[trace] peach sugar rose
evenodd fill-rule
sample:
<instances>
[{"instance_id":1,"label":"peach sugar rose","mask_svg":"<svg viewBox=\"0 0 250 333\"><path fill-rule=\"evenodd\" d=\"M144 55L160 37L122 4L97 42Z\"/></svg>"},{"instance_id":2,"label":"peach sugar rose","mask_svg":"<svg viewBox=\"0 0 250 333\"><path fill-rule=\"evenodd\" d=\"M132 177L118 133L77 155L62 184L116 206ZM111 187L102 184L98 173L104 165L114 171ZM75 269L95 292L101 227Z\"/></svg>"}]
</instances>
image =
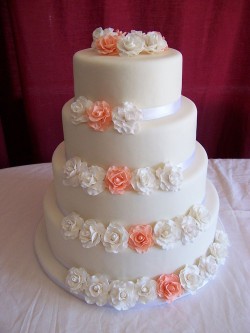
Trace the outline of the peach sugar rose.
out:
<instances>
[{"instance_id":1,"label":"peach sugar rose","mask_svg":"<svg viewBox=\"0 0 250 333\"><path fill-rule=\"evenodd\" d=\"M129 229L129 234L130 234L128 242L128 246L139 253L143 253L147 251L154 244L152 231L152 227L149 225L134 225L136 226L131 226Z\"/></svg>"},{"instance_id":2,"label":"peach sugar rose","mask_svg":"<svg viewBox=\"0 0 250 333\"><path fill-rule=\"evenodd\" d=\"M117 42L119 38L119 34L109 34L101 37L96 40L96 48L100 54L107 55L118 55L118 53Z\"/></svg>"},{"instance_id":3,"label":"peach sugar rose","mask_svg":"<svg viewBox=\"0 0 250 333\"><path fill-rule=\"evenodd\" d=\"M128 167L124 166L124 167L111 166L107 171L105 179L105 183L109 190L112 194L123 194L125 190L126 190L130 187L131 177L131 173Z\"/></svg>"},{"instance_id":4,"label":"peach sugar rose","mask_svg":"<svg viewBox=\"0 0 250 333\"><path fill-rule=\"evenodd\" d=\"M163 274L158 278L157 283L157 293L161 298L165 299L169 303L173 301L183 293L183 289L181 285L179 277L175 274Z\"/></svg>"},{"instance_id":5,"label":"peach sugar rose","mask_svg":"<svg viewBox=\"0 0 250 333\"><path fill-rule=\"evenodd\" d=\"M92 128L97 131L104 131L110 124L112 120L112 113L110 105L107 102L103 101L98 101L92 104L92 106L86 110L88 118L88 125Z\"/></svg>"}]
</instances>

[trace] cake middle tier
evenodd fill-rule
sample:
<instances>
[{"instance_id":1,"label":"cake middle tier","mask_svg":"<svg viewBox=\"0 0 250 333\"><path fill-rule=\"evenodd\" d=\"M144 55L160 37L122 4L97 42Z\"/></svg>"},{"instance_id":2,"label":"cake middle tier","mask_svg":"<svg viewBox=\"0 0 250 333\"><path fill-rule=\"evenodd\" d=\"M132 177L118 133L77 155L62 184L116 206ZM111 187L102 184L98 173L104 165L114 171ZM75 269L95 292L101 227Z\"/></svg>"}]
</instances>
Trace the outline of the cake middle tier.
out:
<instances>
[{"instance_id":1,"label":"cake middle tier","mask_svg":"<svg viewBox=\"0 0 250 333\"><path fill-rule=\"evenodd\" d=\"M165 274L177 273L185 265L194 264L200 256L205 255L209 246L213 241L218 218L219 202L218 195L213 185L208 180L206 190L206 196L204 204L210 215L210 222L206 229L198 233L194 239L185 243L179 242L172 248L165 250L155 244L153 247L149 248L147 252L140 254L130 248L126 248L118 253L108 253L100 243L90 248L83 247L80 242L79 238L71 239L64 239L62 231L62 222L64 216L56 204L53 183L50 187L45 197L44 206L47 233L49 242L54 255L66 268L77 267L83 267L91 274L104 274L109 276L109 278L123 280L136 279L140 277L145 276L152 278L164 273ZM115 213L116 207L112 207ZM122 225L127 229L128 225ZM144 209L147 210L146 204ZM96 213L93 210L92 214Z\"/></svg>"},{"instance_id":2,"label":"cake middle tier","mask_svg":"<svg viewBox=\"0 0 250 333\"><path fill-rule=\"evenodd\" d=\"M129 160L130 167L135 168L143 167L147 164L155 165L156 164L169 161L176 164L183 162L191 156L195 149L196 135L197 111L195 104L187 98L182 96L180 102L180 106L174 114L157 119L141 122L141 129L139 133L134 135L121 134L114 130L112 126L103 132L96 132L85 123L76 125L72 123L71 116L71 104L73 100L68 101L63 108L62 115L66 156L67 160L77 155L92 164L98 164L106 167L111 164L120 165L126 165Z\"/></svg>"},{"instance_id":3,"label":"cake middle tier","mask_svg":"<svg viewBox=\"0 0 250 333\"><path fill-rule=\"evenodd\" d=\"M79 186L75 187L63 185L64 173L64 168L66 163L64 143L60 144L55 151L52 162L57 201L60 210L66 215L74 210L86 218L100 219L105 221L118 220L128 224L148 223L162 219L171 218L180 214L184 214L193 204L198 204L202 203L205 197L205 189L208 159L204 149L197 141L195 152L193 158L183 171L183 181L179 191L173 192L169 192L161 190L156 190L148 195L143 195L131 190L125 191L125 194L111 194L107 189L95 196L90 195L83 189ZM129 164L130 159L126 160ZM151 165L143 165L152 167Z\"/></svg>"}]
</instances>

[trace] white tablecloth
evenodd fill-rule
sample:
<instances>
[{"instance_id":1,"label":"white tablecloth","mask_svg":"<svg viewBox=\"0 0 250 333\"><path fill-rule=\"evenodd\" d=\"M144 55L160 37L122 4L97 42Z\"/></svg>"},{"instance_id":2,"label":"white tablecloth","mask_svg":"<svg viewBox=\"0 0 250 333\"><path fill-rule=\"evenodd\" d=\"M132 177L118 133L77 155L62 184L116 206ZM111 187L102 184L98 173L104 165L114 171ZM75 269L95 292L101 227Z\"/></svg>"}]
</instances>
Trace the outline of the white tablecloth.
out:
<instances>
[{"instance_id":1,"label":"white tablecloth","mask_svg":"<svg viewBox=\"0 0 250 333\"><path fill-rule=\"evenodd\" d=\"M136 308L123 312L119 312L111 308L87 305L63 290L50 281L41 269L38 263L34 252L33 243L36 227L43 216L42 203L43 197L47 187L52 178L51 164L34 165L0 170L0 333L20 333L87 332L127 332L131 333L160 332L210 332L217 333L230 332L245 333L250 332L250 262L249 258L250 250L250 160L217 160L209 160L208 175L217 188L221 202L220 216L231 243L226 264L220 268L215 279L193 296L184 297L169 305L141 308Z\"/></svg>"}]
</instances>

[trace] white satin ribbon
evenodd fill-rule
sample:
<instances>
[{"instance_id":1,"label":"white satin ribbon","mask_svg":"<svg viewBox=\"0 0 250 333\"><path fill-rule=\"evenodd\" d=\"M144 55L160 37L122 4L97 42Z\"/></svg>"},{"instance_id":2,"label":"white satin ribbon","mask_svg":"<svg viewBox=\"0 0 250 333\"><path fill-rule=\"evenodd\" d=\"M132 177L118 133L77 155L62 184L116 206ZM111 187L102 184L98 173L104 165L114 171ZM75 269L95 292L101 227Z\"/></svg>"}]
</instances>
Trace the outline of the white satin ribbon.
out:
<instances>
[{"instance_id":1,"label":"white satin ribbon","mask_svg":"<svg viewBox=\"0 0 250 333\"><path fill-rule=\"evenodd\" d=\"M151 108L147 108L141 109L143 117L143 120L150 120L157 119L173 114L180 108L181 104L181 96L177 101L158 107Z\"/></svg>"},{"instance_id":2,"label":"white satin ribbon","mask_svg":"<svg viewBox=\"0 0 250 333\"><path fill-rule=\"evenodd\" d=\"M195 151L194 151L189 158L184 161L184 162L177 164L177 166L182 168L182 170L184 170L188 168L192 162L195 156Z\"/></svg>"}]
</instances>

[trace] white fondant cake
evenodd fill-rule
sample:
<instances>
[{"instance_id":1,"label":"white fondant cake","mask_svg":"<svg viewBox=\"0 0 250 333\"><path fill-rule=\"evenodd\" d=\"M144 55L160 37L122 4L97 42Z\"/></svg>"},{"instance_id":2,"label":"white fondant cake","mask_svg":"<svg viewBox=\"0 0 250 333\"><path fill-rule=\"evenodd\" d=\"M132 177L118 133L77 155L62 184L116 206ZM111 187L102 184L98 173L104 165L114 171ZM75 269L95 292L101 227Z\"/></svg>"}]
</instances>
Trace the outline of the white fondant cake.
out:
<instances>
[{"instance_id":1,"label":"white fondant cake","mask_svg":"<svg viewBox=\"0 0 250 333\"><path fill-rule=\"evenodd\" d=\"M74 294L80 295L87 303L102 305L109 304L120 310L126 310L138 302L143 304L158 299L169 303L187 293L193 293L215 275L218 265L224 262L228 240L224 233L216 230L218 218L219 202L216 190L207 179L207 156L205 150L196 140L196 125L197 111L194 103L181 95L182 71L182 56L178 51L168 48L165 39L157 32L144 33L136 31L127 34L111 29L99 29L94 30L92 48L77 52L73 59L75 98L66 103L62 111L64 142L57 147L52 160L54 180L45 196L44 204L45 220L48 240L54 259L69 271L65 276L65 287Z\"/></svg>"}]
</instances>

